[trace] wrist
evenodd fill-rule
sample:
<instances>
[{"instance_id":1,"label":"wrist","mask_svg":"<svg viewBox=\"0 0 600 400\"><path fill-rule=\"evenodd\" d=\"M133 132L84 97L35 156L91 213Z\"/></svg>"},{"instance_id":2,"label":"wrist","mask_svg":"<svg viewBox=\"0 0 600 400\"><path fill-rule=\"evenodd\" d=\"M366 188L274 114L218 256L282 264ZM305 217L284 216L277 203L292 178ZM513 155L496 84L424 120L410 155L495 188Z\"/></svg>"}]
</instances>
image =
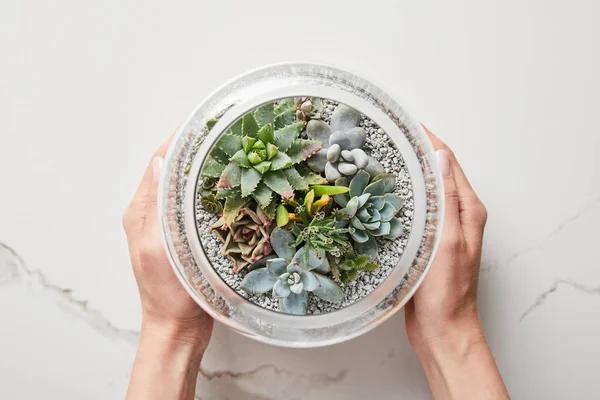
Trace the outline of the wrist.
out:
<instances>
[{"instance_id":1,"label":"wrist","mask_svg":"<svg viewBox=\"0 0 600 400\"><path fill-rule=\"evenodd\" d=\"M413 341L412 346L422 363L433 362L437 363L451 360L459 363L483 345L487 346L485 336L478 316L474 315L463 319L450 322L440 329L432 331L423 330L417 335L419 338Z\"/></svg>"},{"instance_id":2,"label":"wrist","mask_svg":"<svg viewBox=\"0 0 600 400\"><path fill-rule=\"evenodd\" d=\"M202 355L208 346L212 325L209 327L197 321L185 321L165 319L156 319L148 315L144 315L143 318L141 334L141 346L145 343L150 343L160 349L164 349L173 352L189 353L191 357L197 354Z\"/></svg>"}]
</instances>

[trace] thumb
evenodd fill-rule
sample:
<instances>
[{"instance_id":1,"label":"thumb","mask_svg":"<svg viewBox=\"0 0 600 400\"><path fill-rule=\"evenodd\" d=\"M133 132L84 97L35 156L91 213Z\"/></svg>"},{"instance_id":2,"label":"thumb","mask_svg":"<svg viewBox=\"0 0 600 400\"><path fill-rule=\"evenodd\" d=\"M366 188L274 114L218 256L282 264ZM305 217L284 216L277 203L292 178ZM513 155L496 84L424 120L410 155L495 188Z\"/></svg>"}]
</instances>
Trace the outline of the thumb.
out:
<instances>
[{"instance_id":1,"label":"thumb","mask_svg":"<svg viewBox=\"0 0 600 400\"><path fill-rule=\"evenodd\" d=\"M461 233L461 229L459 207L459 197L456 183L451 170L448 151L441 149L436 151L437 161L443 177L444 190L445 194L445 216L443 232L443 236L447 238L451 238L455 239L460 237Z\"/></svg>"}]
</instances>

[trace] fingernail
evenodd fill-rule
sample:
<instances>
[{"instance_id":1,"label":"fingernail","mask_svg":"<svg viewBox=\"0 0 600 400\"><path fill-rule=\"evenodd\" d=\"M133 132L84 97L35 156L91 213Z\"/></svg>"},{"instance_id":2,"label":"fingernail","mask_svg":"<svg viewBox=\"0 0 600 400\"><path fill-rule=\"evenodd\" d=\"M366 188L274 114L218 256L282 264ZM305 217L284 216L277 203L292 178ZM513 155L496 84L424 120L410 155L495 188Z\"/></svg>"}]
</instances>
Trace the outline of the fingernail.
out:
<instances>
[{"instance_id":1,"label":"fingernail","mask_svg":"<svg viewBox=\"0 0 600 400\"><path fill-rule=\"evenodd\" d=\"M450 166L448 152L444 150L437 150L436 153L437 158L439 167L440 167L441 172L444 177L450 176Z\"/></svg>"},{"instance_id":2,"label":"fingernail","mask_svg":"<svg viewBox=\"0 0 600 400\"><path fill-rule=\"evenodd\" d=\"M152 162L153 176L153 182L154 184L158 184L160 177L161 170L163 165L163 158L161 157L155 157Z\"/></svg>"}]
</instances>

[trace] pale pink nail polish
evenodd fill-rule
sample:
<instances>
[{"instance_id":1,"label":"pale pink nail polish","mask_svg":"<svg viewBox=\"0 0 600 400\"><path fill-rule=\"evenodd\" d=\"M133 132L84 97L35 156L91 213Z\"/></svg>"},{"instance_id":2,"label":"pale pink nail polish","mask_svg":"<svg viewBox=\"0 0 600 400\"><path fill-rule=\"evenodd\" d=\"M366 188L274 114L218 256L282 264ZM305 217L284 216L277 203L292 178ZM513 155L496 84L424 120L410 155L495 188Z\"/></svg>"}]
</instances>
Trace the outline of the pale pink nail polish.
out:
<instances>
[{"instance_id":1,"label":"pale pink nail polish","mask_svg":"<svg viewBox=\"0 0 600 400\"><path fill-rule=\"evenodd\" d=\"M450 168L448 152L444 150L437 150L436 153L438 164L440 168L441 172L444 177L450 176Z\"/></svg>"},{"instance_id":2,"label":"pale pink nail polish","mask_svg":"<svg viewBox=\"0 0 600 400\"><path fill-rule=\"evenodd\" d=\"M163 165L163 158L161 157L155 157L152 162L153 176L153 183L156 184L159 182L161 170Z\"/></svg>"}]
</instances>

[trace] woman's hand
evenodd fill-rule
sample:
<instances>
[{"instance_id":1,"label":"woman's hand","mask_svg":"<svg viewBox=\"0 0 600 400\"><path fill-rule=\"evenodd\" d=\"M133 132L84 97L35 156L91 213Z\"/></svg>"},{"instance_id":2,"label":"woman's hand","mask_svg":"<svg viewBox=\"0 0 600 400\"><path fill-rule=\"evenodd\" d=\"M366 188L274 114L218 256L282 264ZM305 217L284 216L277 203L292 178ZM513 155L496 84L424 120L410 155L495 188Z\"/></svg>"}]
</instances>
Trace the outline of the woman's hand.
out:
<instances>
[{"instance_id":1,"label":"woman's hand","mask_svg":"<svg viewBox=\"0 0 600 400\"><path fill-rule=\"evenodd\" d=\"M214 321L198 306L184 289L176 277L169 263L159 229L157 206L158 183L164 156L169 145L170 139L158 149L144 175L138 189L123 218L123 223L128 239L130 256L142 303L142 328L139 348L134 366L127 399L163 399L167 398L188 399L193 398L196 378L201 359L210 339Z\"/></svg>"},{"instance_id":2,"label":"woman's hand","mask_svg":"<svg viewBox=\"0 0 600 400\"><path fill-rule=\"evenodd\" d=\"M406 327L409 340L423 365L435 398L480 399L507 399L508 395L484 336L477 308L477 293L484 229L487 218L487 211L469 183L453 153L444 143L427 130L436 152L444 181L446 209L441 242L433 264L423 283L405 309Z\"/></svg>"}]
</instances>

